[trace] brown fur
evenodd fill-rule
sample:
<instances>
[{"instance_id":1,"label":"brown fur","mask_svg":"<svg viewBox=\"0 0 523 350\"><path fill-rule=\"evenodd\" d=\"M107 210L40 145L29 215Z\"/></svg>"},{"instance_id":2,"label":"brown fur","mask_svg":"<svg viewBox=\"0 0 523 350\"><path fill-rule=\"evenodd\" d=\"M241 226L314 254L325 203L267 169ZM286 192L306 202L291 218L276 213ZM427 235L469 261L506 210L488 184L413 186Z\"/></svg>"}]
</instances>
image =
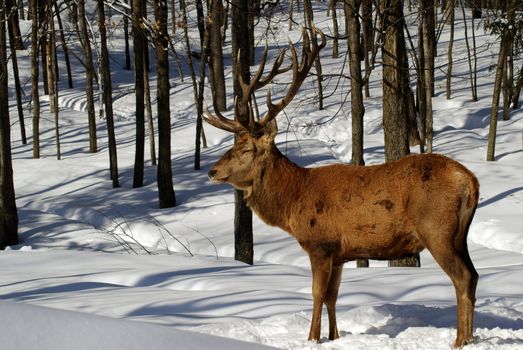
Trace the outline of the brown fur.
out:
<instances>
[{"instance_id":1,"label":"brown fur","mask_svg":"<svg viewBox=\"0 0 523 350\"><path fill-rule=\"evenodd\" d=\"M335 311L335 305L344 262L362 258L377 259L395 259L410 256L427 248L451 279L455 287L458 307L457 336L455 346L460 347L472 341L473 313L478 276L467 251L467 233L478 202L479 184L475 176L461 164L441 155L434 154L412 155L386 164L370 166L357 166L338 164L312 168L301 168L284 157L275 146L276 124L272 122L255 135L245 132L239 135L233 148L220 159L208 174L215 182L226 182L244 191L248 205L267 224L279 227L293 235L310 257L313 277L313 312L309 340L319 340L322 305L326 304L329 317L329 339L338 338Z\"/></svg>"}]
</instances>

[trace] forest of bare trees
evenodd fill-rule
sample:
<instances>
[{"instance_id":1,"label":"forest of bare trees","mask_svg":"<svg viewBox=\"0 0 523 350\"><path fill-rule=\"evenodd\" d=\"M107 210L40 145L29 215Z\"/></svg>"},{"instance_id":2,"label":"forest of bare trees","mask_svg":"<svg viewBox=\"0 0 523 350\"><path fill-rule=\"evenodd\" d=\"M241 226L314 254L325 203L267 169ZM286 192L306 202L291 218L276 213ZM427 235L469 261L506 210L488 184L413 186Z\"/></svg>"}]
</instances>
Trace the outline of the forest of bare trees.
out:
<instances>
[{"instance_id":1,"label":"forest of bare trees","mask_svg":"<svg viewBox=\"0 0 523 350\"><path fill-rule=\"evenodd\" d=\"M448 100L453 98L453 54L457 47L454 43L454 25L464 26L468 68L466 78L471 100L477 100L477 56L482 49L476 45L476 34L486 32L498 38L499 52L492 67L494 79L486 160L495 161L496 130L498 118L510 119L510 110L518 108L523 79L523 67L518 59L522 48L523 6L520 1L470 0L314 0L261 0L251 1L229 0L164 0L142 1L132 0L92 1L76 0L40 1L7 0L1 2L0 19L4 25L0 29L0 186L2 190L0 205L0 248L17 243L17 216L11 159L11 126L16 117L21 131L20 142L32 144L34 158L41 158L40 132L41 98L49 100L55 124L55 155L60 160L61 121L59 99L61 93L77 84L85 86L86 116L88 120L89 152L108 152L110 179L113 187L119 187L118 144L113 107L114 95L122 93L116 89L110 77L118 70L130 70L134 77L135 115L136 131L133 188L143 187L145 167L156 166L159 208L176 206L175 190L176 171L172 164L172 137L171 85L176 84L191 84L193 93L195 139L194 170L200 170L201 149L206 147L205 130L202 119L206 104L221 112L239 107L234 101L241 98L242 91L237 82L228 85L224 74L231 67L235 78L237 69L247 83L259 59L256 48L266 44L278 48L270 32L272 22L283 22L288 30L313 27L319 11L326 11L329 21L324 30L328 38L327 46L317 59L309 76L315 92L314 103L320 111L342 80L350 86L350 94L336 103L352 117L347 129L351 135L352 164L364 165L365 141L363 127L367 99L372 97L369 89L370 81L378 79L381 85L385 160L392 161L410 153L410 147L418 146L421 152L432 152L434 147L434 122L432 98L442 92ZM235 195L235 217L236 259L253 264L252 214L245 204L240 190ZM18 55L25 51L30 59L30 81L20 81ZM338 76L323 74L322 62L328 55L339 61ZM100 150L97 123L105 123L108 147ZM449 29L450 37L446 51L437 48L442 28ZM84 81L73 81L70 66L81 66L86 75ZM114 33L123 33L125 44L123 48L110 45ZM419 266L419 258L390 262L394 265ZM445 84L435 84L435 72L445 74ZM17 107L9 109L8 100L12 95ZM146 140L153 159L146 159ZM358 266L368 266L368 262L359 261ZM152 100L156 101L156 111L151 108ZM26 135L26 123L32 126Z\"/></svg>"}]
</instances>

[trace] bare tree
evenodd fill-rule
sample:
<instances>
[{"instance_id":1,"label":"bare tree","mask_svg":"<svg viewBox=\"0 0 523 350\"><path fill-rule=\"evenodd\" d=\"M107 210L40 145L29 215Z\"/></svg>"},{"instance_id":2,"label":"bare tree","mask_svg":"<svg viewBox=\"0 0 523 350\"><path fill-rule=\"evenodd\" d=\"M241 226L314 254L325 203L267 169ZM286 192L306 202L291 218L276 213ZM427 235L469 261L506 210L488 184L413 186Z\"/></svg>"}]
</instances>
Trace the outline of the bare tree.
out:
<instances>
[{"instance_id":1,"label":"bare tree","mask_svg":"<svg viewBox=\"0 0 523 350\"><path fill-rule=\"evenodd\" d=\"M46 65L48 84L50 104L51 113L54 115L55 127L56 156L59 161L61 158L61 152L60 131L59 118L58 95L57 72L56 56L55 52L56 46L56 36L54 24L53 7L53 0L47 0L45 7L47 14L47 38L46 42L47 46L46 53L47 53L46 60Z\"/></svg>"},{"instance_id":2,"label":"bare tree","mask_svg":"<svg viewBox=\"0 0 523 350\"><path fill-rule=\"evenodd\" d=\"M4 249L8 246L18 244L18 215L16 206L11 155L10 128L9 113L8 90L7 48L5 26L1 24L0 29L0 188L1 192L0 201L0 249ZM4 6L0 6L0 23L5 23L6 17Z\"/></svg>"},{"instance_id":3,"label":"bare tree","mask_svg":"<svg viewBox=\"0 0 523 350\"><path fill-rule=\"evenodd\" d=\"M100 38L100 63L102 87L102 96L105 109L105 117L106 117L109 146L110 170L110 177L112 181L113 188L119 187L117 156L116 141L114 129L113 109L112 100L112 84L110 72L110 65L107 44L107 37L105 20L105 9L104 0L97 0L99 20Z\"/></svg>"},{"instance_id":4,"label":"bare tree","mask_svg":"<svg viewBox=\"0 0 523 350\"><path fill-rule=\"evenodd\" d=\"M234 85L234 94L237 100L240 100L242 96L242 90L237 77L241 74L245 82L250 81L249 64L249 42L248 31L249 33L248 18L244 15L248 10L247 2L240 0L232 0L232 26L231 30L232 36L233 67ZM235 245L235 259L249 264L253 264L253 242L252 211L247 207L242 190L235 190L235 210L234 223ZM240 107L235 104L235 109Z\"/></svg>"},{"instance_id":5,"label":"bare tree","mask_svg":"<svg viewBox=\"0 0 523 350\"><path fill-rule=\"evenodd\" d=\"M318 107L321 111L323 108L323 83L322 85L323 76L321 63L319 55L317 55L315 63L315 68L317 77L318 99ZM314 21L311 0L303 0L304 9L306 26L310 28L314 28ZM313 41L313 45L316 43Z\"/></svg>"},{"instance_id":6,"label":"bare tree","mask_svg":"<svg viewBox=\"0 0 523 350\"><path fill-rule=\"evenodd\" d=\"M21 138L22 144L27 144L25 125L22 102L22 88L20 83L17 54L16 49L17 46L15 33L13 29L13 25L10 25L12 16L17 13L15 8L11 5L13 5L12 1L6 1L6 9L8 16L7 20L9 24L7 25L9 37L10 49L11 60L13 68L13 75L15 86L15 92L17 104L18 118L20 126Z\"/></svg>"},{"instance_id":7,"label":"bare tree","mask_svg":"<svg viewBox=\"0 0 523 350\"><path fill-rule=\"evenodd\" d=\"M171 159L171 133L170 110L170 93L168 52L167 50L169 43L167 24L167 0L154 0L155 28L154 36L155 40L155 49L157 65L157 81L158 130L159 136L159 156L157 172L157 181L159 197L159 204L160 208L166 208L175 206L176 202L175 193L173 187Z\"/></svg>"},{"instance_id":8,"label":"bare tree","mask_svg":"<svg viewBox=\"0 0 523 350\"><path fill-rule=\"evenodd\" d=\"M209 28L206 30L209 34L209 47L210 51L209 58L210 77L214 108L220 111L225 111L227 107L226 102L226 93L224 72L221 29L223 23L224 13L223 5L221 0L210 0L210 4L209 8L208 17Z\"/></svg>"},{"instance_id":9,"label":"bare tree","mask_svg":"<svg viewBox=\"0 0 523 350\"><path fill-rule=\"evenodd\" d=\"M32 17L31 31L31 85L33 108L33 117L32 121L33 129L33 158L40 158L40 107L39 86L38 88L39 80L39 37L40 21L39 23L37 0L31 0L31 19Z\"/></svg>"},{"instance_id":10,"label":"bare tree","mask_svg":"<svg viewBox=\"0 0 523 350\"><path fill-rule=\"evenodd\" d=\"M423 42L422 50L423 48L424 65L422 73L425 76L423 80L424 84L425 99L426 137L425 144L428 152L431 153L433 148L433 122L432 97L434 94L434 34L433 19L430 17L434 15L434 0L423 0L419 2L420 10L420 19L422 28Z\"/></svg>"},{"instance_id":11,"label":"bare tree","mask_svg":"<svg viewBox=\"0 0 523 350\"><path fill-rule=\"evenodd\" d=\"M85 8L85 0L78 0L77 6L78 10L79 35L84 55L85 74L86 84L86 103L88 118L89 142L89 149L91 153L97 152L97 139L96 116L94 98L94 73L93 54L92 54L90 38L88 30Z\"/></svg>"},{"instance_id":12,"label":"bare tree","mask_svg":"<svg viewBox=\"0 0 523 350\"><path fill-rule=\"evenodd\" d=\"M143 20L145 13L145 3L141 0L132 0L132 20L133 34L135 85L135 96L136 112L135 116L136 120L135 127L136 132L135 137L135 158L134 165L133 188L143 187L144 161L145 131L144 76L144 63L146 47L146 40L144 32L144 24Z\"/></svg>"},{"instance_id":13,"label":"bare tree","mask_svg":"<svg viewBox=\"0 0 523 350\"><path fill-rule=\"evenodd\" d=\"M408 65L406 53L406 45L403 31L404 27L403 2L399 0L385 0L381 2L383 18L384 41L382 49L383 69L383 121L385 148L385 158L387 162L399 159L410 153L408 131L408 78ZM411 258L390 261L388 266L419 266L419 256Z\"/></svg>"}]
</instances>

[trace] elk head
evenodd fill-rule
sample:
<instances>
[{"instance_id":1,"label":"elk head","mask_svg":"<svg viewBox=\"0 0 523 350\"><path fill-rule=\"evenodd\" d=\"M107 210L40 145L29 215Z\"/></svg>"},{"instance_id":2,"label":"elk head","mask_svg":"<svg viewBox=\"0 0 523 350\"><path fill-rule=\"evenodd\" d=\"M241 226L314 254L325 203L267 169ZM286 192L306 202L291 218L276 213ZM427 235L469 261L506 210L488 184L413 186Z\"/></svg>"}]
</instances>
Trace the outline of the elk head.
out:
<instances>
[{"instance_id":1,"label":"elk head","mask_svg":"<svg viewBox=\"0 0 523 350\"><path fill-rule=\"evenodd\" d=\"M275 118L293 99L315 61L319 52L326 44L325 35L317 29L312 28L312 41L306 29L302 29L303 45L301 60L299 61L294 45L290 42L291 64L286 68L280 69L285 57L285 50L281 51L275 61L271 70L267 75L263 76L268 50L267 44L262 59L257 71L249 83L245 82L241 74L237 74L241 90L241 95L235 99L235 119L229 119L216 111L212 115L207 109L203 117L206 122L218 128L234 133L236 137L235 144L213 167L209 172L209 178L216 182L224 182L229 183L238 189L246 191L246 198L249 194L249 189L258 175L262 165L269 159L276 149L274 142L277 132L277 127ZM267 93L267 111L262 118L255 118L252 106L255 91L270 83L274 77L292 69L292 80L285 96L277 103L272 102L270 89ZM321 44L316 41L317 33L321 38Z\"/></svg>"}]
</instances>

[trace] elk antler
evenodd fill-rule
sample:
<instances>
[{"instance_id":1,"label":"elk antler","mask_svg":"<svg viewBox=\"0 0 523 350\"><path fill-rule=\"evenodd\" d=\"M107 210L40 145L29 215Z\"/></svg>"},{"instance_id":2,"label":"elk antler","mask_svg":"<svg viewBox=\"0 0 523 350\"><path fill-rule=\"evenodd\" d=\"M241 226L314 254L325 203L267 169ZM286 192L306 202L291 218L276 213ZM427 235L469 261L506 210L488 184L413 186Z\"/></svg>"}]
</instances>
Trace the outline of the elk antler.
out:
<instances>
[{"instance_id":1,"label":"elk antler","mask_svg":"<svg viewBox=\"0 0 523 350\"><path fill-rule=\"evenodd\" d=\"M326 44L326 38L323 32L315 28L311 29L314 40L311 46L309 36L305 27L302 31L303 41L303 48L301 61L298 65L298 60L296 50L293 44L289 40L289 45L291 53L291 64L286 68L280 69L284 59L285 54L285 50L281 51L276 59L270 72L265 76L263 76L268 50L267 42L259 67L249 83L245 82L240 71L238 69L238 79L242 92L241 99L235 99L236 114L236 118L233 120L226 118L215 110L215 114L211 114L206 107L203 119L210 124L221 129L238 134L245 132L249 132L253 133L266 125L291 102L306 77L316 58L320 50L324 48ZM270 89L267 94L267 99L268 111L259 123L255 120L251 105L251 101L254 96L254 92L263 87L273 80L274 77L290 70L291 68L293 72L293 78L288 91L281 101L275 104L272 103ZM318 32L321 37L321 44L318 46L316 38ZM240 52L237 53L239 58Z\"/></svg>"},{"instance_id":2,"label":"elk antler","mask_svg":"<svg viewBox=\"0 0 523 350\"><path fill-rule=\"evenodd\" d=\"M314 40L311 46L308 34L305 28L302 29L303 43L303 50L300 64L298 65L297 53L293 44L289 42L292 58L292 64L293 78L290 86L285 96L277 103L273 105L270 89L267 94L267 101L268 111L259 124L263 127L277 116L292 100L303 82L316 59L320 50L326 46L326 38L324 33L313 26L312 30L313 40ZM321 43L319 46L316 41L316 36L319 31L321 39Z\"/></svg>"}]
</instances>

